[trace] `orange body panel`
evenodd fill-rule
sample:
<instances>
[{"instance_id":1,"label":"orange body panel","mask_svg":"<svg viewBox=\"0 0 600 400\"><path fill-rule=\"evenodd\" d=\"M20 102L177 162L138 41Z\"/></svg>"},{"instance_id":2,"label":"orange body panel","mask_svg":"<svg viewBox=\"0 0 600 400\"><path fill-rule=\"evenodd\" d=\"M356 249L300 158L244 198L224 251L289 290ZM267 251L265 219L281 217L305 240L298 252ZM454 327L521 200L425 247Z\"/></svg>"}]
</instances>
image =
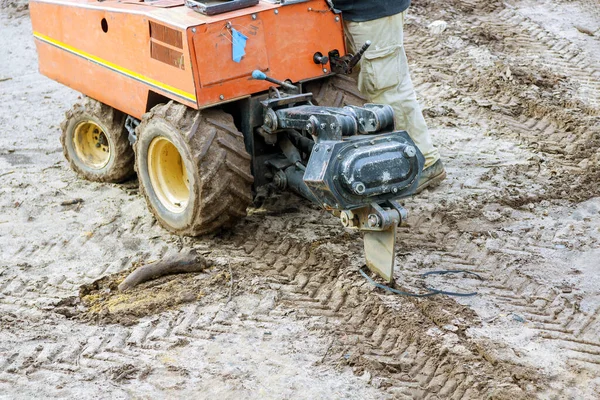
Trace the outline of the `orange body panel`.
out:
<instances>
[{"instance_id":1,"label":"orange body panel","mask_svg":"<svg viewBox=\"0 0 600 400\"><path fill-rule=\"evenodd\" d=\"M329 10L324 0L315 0L283 6L262 1L257 6L209 17L195 12L184 6L164 8L150 6L145 3L134 4L112 1L99 2L94 0L31 0L30 10L41 73L87 95L137 118L147 111L150 91L195 108L202 108L242 98L267 90L271 83L250 79L253 69L260 69L274 78L296 82L319 77L329 74L329 65L321 66L312 62L315 51L326 54L335 48L344 54L344 42L341 19ZM230 26L248 37L244 56L239 63L233 60Z\"/></svg>"}]
</instances>

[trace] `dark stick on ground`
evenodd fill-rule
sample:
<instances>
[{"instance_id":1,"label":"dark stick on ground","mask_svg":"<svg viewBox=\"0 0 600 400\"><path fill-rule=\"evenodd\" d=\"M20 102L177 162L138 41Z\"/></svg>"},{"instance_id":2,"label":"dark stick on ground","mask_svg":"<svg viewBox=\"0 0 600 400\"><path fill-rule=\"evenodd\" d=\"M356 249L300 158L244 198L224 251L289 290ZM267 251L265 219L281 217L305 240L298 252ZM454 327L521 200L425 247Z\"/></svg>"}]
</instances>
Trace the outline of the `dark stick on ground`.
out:
<instances>
[{"instance_id":1,"label":"dark stick on ground","mask_svg":"<svg viewBox=\"0 0 600 400\"><path fill-rule=\"evenodd\" d=\"M194 252L184 254L179 254L175 256L169 257L157 262L144 265L138 268L128 275L118 287L121 292L133 287L141 283L167 275L182 273L201 272L209 265L203 256L199 255Z\"/></svg>"}]
</instances>

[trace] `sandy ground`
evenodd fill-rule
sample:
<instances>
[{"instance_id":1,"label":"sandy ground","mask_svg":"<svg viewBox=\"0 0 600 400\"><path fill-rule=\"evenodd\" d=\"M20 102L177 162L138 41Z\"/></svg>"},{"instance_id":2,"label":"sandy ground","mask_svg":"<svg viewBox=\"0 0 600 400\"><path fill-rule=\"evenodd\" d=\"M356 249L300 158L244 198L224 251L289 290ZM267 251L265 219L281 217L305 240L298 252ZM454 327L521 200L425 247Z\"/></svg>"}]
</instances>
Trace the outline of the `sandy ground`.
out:
<instances>
[{"instance_id":1,"label":"sandy ground","mask_svg":"<svg viewBox=\"0 0 600 400\"><path fill-rule=\"evenodd\" d=\"M597 273L600 256L600 5L594 0L550 1L414 0L408 20L406 45L417 91L450 176L439 188L403 202L410 213L409 226L400 230L396 277L405 289L418 290L423 283L449 289L480 292L476 297L413 299L383 293L370 287L356 271L362 260L360 235L342 228L338 221L290 194L272 199L230 231L196 239L171 236L156 224L139 195L136 180L118 186L79 180L62 157L58 125L79 95L38 74L29 18L22 2L0 2L0 378L0 398L159 398L401 398L438 399L599 398L600 394L600 281ZM214 266L203 273L164 278L141 286L129 299L117 298L105 283L139 263L194 249L210 259ZM422 279L420 273L440 269L465 269L482 275L483 281L459 275ZM78 297L81 284L94 288L95 314ZM448 23L443 33L433 33L429 25L438 19ZM62 206L75 198L83 201Z\"/></svg>"}]
</instances>

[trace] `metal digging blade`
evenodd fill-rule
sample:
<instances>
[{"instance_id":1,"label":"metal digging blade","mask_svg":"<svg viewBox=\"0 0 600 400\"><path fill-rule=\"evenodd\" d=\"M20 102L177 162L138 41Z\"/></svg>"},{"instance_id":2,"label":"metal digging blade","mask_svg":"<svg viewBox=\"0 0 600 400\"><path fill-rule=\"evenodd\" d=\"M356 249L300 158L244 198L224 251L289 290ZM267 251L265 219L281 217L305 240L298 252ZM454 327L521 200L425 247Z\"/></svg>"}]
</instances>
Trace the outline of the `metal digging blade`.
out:
<instances>
[{"instance_id":1,"label":"metal digging blade","mask_svg":"<svg viewBox=\"0 0 600 400\"><path fill-rule=\"evenodd\" d=\"M385 230L381 231L366 231L364 235L364 246L366 263L369 269L379 275L389 283L393 282L393 274L395 259L396 227L392 226Z\"/></svg>"}]
</instances>

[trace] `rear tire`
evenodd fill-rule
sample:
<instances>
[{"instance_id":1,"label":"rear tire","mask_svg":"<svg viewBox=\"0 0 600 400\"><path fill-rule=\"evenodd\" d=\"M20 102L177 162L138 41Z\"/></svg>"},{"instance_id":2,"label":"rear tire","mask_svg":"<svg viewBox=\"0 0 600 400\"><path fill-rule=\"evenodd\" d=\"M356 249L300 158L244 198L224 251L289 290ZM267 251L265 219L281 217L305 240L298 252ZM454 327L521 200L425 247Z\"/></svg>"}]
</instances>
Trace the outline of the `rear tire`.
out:
<instances>
[{"instance_id":1,"label":"rear tire","mask_svg":"<svg viewBox=\"0 0 600 400\"><path fill-rule=\"evenodd\" d=\"M160 104L144 115L136 131L138 138L134 147L136 155L136 165L141 191L147 202L149 209L164 228L176 234L194 236L209 233L223 227L229 227L246 215L246 209L252 200L252 186L253 178L250 172L251 158L245 149L243 136L236 128L230 115L220 110L213 109L198 111L172 101L167 104Z\"/></svg>"},{"instance_id":2,"label":"rear tire","mask_svg":"<svg viewBox=\"0 0 600 400\"><path fill-rule=\"evenodd\" d=\"M313 92L313 103L318 106L335 107L341 107L349 105L358 106L362 106L369 101L359 93L357 86L357 82L352 76L340 75L334 75L332 77L308 82L305 86L305 92Z\"/></svg>"},{"instance_id":3,"label":"rear tire","mask_svg":"<svg viewBox=\"0 0 600 400\"><path fill-rule=\"evenodd\" d=\"M126 115L111 107L90 98L85 98L82 104L78 103L65 113L66 118L61 124L62 133L61 140L64 154L72 169L82 177L90 181L105 182L121 182L132 176L134 171L134 154L124 127Z\"/></svg>"}]
</instances>

